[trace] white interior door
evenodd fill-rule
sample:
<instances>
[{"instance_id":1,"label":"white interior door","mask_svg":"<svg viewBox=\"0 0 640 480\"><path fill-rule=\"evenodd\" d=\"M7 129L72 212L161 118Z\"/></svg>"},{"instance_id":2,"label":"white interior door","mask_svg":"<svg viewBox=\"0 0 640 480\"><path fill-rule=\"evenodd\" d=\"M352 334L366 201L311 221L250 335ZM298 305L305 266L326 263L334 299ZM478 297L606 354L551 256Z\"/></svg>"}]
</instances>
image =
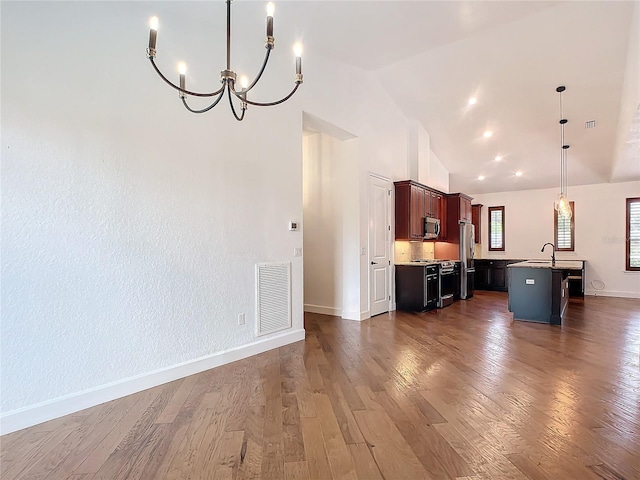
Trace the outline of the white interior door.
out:
<instances>
[{"instance_id":1,"label":"white interior door","mask_svg":"<svg viewBox=\"0 0 640 480\"><path fill-rule=\"evenodd\" d=\"M370 174L369 179L369 260L370 268L369 272L370 314L372 316L389 311L390 297L390 282L389 277L390 268L389 253L390 249L389 194L391 187L390 181Z\"/></svg>"}]
</instances>

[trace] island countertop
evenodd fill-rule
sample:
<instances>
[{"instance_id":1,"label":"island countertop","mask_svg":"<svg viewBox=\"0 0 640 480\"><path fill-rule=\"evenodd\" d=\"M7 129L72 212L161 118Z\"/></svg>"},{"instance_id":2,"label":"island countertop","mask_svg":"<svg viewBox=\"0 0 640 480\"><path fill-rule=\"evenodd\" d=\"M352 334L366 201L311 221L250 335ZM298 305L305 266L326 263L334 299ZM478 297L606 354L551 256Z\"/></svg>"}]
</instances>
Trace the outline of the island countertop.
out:
<instances>
[{"instance_id":1,"label":"island countertop","mask_svg":"<svg viewBox=\"0 0 640 480\"><path fill-rule=\"evenodd\" d=\"M557 260L553 266L550 260L546 261L540 260L528 260L520 262L507 265L510 268L535 268L554 269L565 270L574 269L578 269L578 270L583 268L583 260Z\"/></svg>"}]
</instances>

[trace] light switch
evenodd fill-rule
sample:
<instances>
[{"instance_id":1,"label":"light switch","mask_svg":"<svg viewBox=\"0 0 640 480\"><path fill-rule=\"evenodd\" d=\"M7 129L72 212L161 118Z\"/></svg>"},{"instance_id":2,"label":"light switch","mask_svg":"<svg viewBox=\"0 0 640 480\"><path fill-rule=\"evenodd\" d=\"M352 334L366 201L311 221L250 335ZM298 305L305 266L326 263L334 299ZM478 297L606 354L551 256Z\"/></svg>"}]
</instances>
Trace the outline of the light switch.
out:
<instances>
[{"instance_id":1,"label":"light switch","mask_svg":"<svg viewBox=\"0 0 640 480\"><path fill-rule=\"evenodd\" d=\"M301 257L302 255L302 248L298 247L294 248L294 256L297 257Z\"/></svg>"}]
</instances>

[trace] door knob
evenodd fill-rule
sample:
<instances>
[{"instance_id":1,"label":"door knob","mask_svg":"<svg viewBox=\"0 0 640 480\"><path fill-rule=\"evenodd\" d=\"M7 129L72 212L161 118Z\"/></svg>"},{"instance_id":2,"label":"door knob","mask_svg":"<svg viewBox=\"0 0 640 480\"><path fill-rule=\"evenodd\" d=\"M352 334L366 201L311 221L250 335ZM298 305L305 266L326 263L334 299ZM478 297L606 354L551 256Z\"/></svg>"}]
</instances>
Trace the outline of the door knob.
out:
<instances>
[{"instance_id":1,"label":"door knob","mask_svg":"<svg viewBox=\"0 0 640 480\"><path fill-rule=\"evenodd\" d=\"M371 261L371 265L376 265L379 263Z\"/></svg>"}]
</instances>

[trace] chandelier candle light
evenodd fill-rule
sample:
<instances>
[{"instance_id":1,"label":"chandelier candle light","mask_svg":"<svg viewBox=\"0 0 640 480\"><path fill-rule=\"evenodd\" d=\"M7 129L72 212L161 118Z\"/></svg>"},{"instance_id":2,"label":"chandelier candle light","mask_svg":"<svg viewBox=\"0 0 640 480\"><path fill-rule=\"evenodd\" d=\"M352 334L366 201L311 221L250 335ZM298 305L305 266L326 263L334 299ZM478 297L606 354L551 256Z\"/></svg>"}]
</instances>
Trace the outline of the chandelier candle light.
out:
<instances>
[{"instance_id":1,"label":"chandelier candle light","mask_svg":"<svg viewBox=\"0 0 640 480\"><path fill-rule=\"evenodd\" d=\"M568 120L563 117L562 102L562 93L566 90L566 86L558 86L555 91L559 93L560 99L560 121L559 121L561 128L561 171L560 194L558 200L556 200L554 207L557 213L568 220L572 218L572 213L569 201L567 198L567 186L568 182L567 173L567 151L570 146L565 144L564 131L564 127Z\"/></svg>"},{"instance_id":2,"label":"chandelier candle light","mask_svg":"<svg viewBox=\"0 0 640 480\"><path fill-rule=\"evenodd\" d=\"M181 62L178 66L179 76L179 85L174 84L164 75L160 71L155 62L157 38L158 18L153 16L150 21L149 45L147 49L147 56L158 75L168 84L179 92L179 97L187 110L193 113L203 113L209 111L218 104L226 92L231 110L235 118L239 121L243 120L248 105L261 106L272 106L280 104L291 98L303 82L301 67L302 45L297 43L294 47L296 61L294 81L295 85L290 93L280 100L269 102L255 102L247 99L247 94L259 81L267 65L271 52L274 48L275 41L273 35L273 21L274 5L270 1L267 6L266 35L265 49L266 53L263 63L255 79L250 83L245 76L240 78L240 90L236 90L236 82L237 74L231 68L230 64L231 50L230 46L231 40L231 6L232 0L225 0L227 16L226 31L226 68L220 72L221 87L217 91L203 93L186 90L186 64ZM216 97L210 105L201 109L194 109L187 105L186 96L205 97ZM241 113L238 115L233 99L234 95L240 101Z\"/></svg>"}]
</instances>

